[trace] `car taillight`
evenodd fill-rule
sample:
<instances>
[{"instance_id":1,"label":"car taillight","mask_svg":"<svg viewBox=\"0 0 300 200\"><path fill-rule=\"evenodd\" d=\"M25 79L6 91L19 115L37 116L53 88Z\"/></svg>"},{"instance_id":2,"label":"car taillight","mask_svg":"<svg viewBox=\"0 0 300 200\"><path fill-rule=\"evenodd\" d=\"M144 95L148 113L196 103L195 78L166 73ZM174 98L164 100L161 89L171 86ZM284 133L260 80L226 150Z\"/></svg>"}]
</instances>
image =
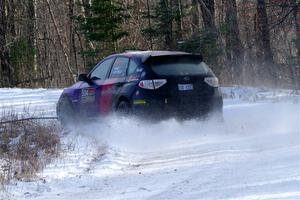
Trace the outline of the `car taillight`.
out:
<instances>
[{"instance_id":1,"label":"car taillight","mask_svg":"<svg viewBox=\"0 0 300 200\"><path fill-rule=\"evenodd\" d=\"M153 81L151 80L144 80L140 81L138 85L140 85L138 86L144 89L154 89Z\"/></svg>"},{"instance_id":2,"label":"car taillight","mask_svg":"<svg viewBox=\"0 0 300 200\"><path fill-rule=\"evenodd\" d=\"M140 85L138 86L144 89L157 89L161 87L168 82L167 81L166 79L155 79L153 80L144 80L140 81L138 85Z\"/></svg>"},{"instance_id":3,"label":"car taillight","mask_svg":"<svg viewBox=\"0 0 300 200\"><path fill-rule=\"evenodd\" d=\"M207 84L213 87L218 87L219 86L219 82L218 78L214 77L206 77L204 80Z\"/></svg>"}]
</instances>

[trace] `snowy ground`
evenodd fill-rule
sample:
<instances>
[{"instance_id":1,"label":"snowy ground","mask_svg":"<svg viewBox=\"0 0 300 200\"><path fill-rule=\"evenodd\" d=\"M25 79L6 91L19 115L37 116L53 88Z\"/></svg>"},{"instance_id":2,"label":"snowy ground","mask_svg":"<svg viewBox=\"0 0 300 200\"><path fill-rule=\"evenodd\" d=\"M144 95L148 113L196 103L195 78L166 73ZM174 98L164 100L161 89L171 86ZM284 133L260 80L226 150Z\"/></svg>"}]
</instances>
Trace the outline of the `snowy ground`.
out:
<instances>
[{"instance_id":1,"label":"snowy ground","mask_svg":"<svg viewBox=\"0 0 300 200\"><path fill-rule=\"evenodd\" d=\"M61 157L46 167L37 180L32 182L16 182L6 187L6 192L1 194L3 199L64 199L68 200L83 199L103 199L118 200L122 199L177 200L213 199L248 200L300 199L300 111L299 96L291 95L291 91L281 90L276 92L250 88L222 88L228 99L225 100L224 111L225 122L221 124L213 122L201 122L192 120L184 122L179 122L173 119L154 124L145 123L137 119L123 119L113 116L98 122L74 129L72 133L64 136L63 141L68 147ZM56 102L61 90L40 90L0 89L0 105L8 106L13 105L16 110L22 111L22 107L30 105L30 110L38 115L53 115Z\"/></svg>"},{"instance_id":2,"label":"snowy ground","mask_svg":"<svg viewBox=\"0 0 300 200\"><path fill-rule=\"evenodd\" d=\"M10 89L0 88L0 115L4 111L8 111L12 109L15 113L23 114L24 112L28 112L34 115L41 116L49 115L54 116L56 115L55 106L60 94L61 94L62 90L48 89L17 89L19 88Z\"/></svg>"}]
</instances>

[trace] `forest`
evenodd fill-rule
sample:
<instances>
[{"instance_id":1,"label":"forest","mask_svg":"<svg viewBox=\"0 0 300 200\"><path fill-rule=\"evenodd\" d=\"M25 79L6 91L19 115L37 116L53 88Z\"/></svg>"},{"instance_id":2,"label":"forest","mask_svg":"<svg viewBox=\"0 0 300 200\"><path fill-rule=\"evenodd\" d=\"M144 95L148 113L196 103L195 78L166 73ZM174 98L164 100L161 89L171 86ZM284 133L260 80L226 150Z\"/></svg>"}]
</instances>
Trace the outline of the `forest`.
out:
<instances>
[{"instance_id":1,"label":"forest","mask_svg":"<svg viewBox=\"0 0 300 200\"><path fill-rule=\"evenodd\" d=\"M127 50L161 50L184 51L203 55L205 61L214 71L223 85L238 85L275 87L296 89L300 87L300 0L122 0L0 0L0 87L65 87L75 82L79 74L88 72L93 66L103 58L113 53L123 52Z\"/></svg>"}]
</instances>

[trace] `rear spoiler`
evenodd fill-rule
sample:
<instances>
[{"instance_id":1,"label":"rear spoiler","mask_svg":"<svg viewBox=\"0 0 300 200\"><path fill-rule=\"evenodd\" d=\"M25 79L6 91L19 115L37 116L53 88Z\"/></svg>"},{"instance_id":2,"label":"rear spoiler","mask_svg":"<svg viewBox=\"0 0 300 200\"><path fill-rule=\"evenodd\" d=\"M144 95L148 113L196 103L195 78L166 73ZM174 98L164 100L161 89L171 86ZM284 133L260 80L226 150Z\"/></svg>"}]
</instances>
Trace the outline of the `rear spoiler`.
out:
<instances>
[{"instance_id":1,"label":"rear spoiler","mask_svg":"<svg viewBox=\"0 0 300 200\"><path fill-rule=\"evenodd\" d=\"M187 57L201 60L202 62L203 60L203 59L202 55L198 54L180 53L182 54L173 54L157 55L148 55L142 58L142 63L147 63L151 61L153 59L158 58L162 58L166 57L164 58L177 57Z\"/></svg>"}]
</instances>

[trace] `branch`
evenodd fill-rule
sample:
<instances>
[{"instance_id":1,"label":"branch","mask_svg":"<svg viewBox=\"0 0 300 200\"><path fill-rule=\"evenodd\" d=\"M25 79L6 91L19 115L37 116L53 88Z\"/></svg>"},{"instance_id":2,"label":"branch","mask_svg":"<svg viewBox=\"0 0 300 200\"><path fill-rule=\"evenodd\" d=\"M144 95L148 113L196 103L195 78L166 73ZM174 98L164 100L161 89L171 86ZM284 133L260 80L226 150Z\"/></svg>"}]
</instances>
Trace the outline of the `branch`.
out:
<instances>
[{"instance_id":1,"label":"branch","mask_svg":"<svg viewBox=\"0 0 300 200\"><path fill-rule=\"evenodd\" d=\"M37 78L29 79L24 80L15 82L16 85L27 83L41 82L45 80L52 79L53 79L53 76L48 76L46 77L41 77Z\"/></svg>"},{"instance_id":2,"label":"branch","mask_svg":"<svg viewBox=\"0 0 300 200\"><path fill-rule=\"evenodd\" d=\"M29 117L31 118L26 118L13 120L5 121L0 121L0 125L5 124L14 123L26 121L37 120L55 120L59 118L55 117Z\"/></svg>"},{"instance_id":3,"label":"branch","mask_svg":"<svg viewBox=\"0 0 300 200\"><path fill-rule=\"evenodd\" d=\"M289 15L296 9L297 9L297 8L300 4L300 0L297 5L296 3L295 7L294 5L293 8L286 14L277 22L273 24L272 25L269 29L269 31L273 29L280 24L284 22Z\"/></svg>"},{"instance_id":4,"label":"branch","mask_svg":"<svg viewBox=\"0 0 300 200\"><path fill-rule=\"evenodd\" d=\"M213 17L212 14L206 5L203 1L204 0L198 0L199 4L203 7L205 11L208 15L211 19Z\"/></svg>"},{"instance_id":5,"label":"branch","mask_svg":"<svg viewBox=\"0 0 300 200\"><path fill-rule=\"evenodd\" d=\"M216 36L220 35L220 34L215 25L214 20L215 20L213 15L207 6L204 2L203 0L198 0L198 4L199 3L201 7L203 7L206 13L210 19L212 23L212 27L208 27L216 34L218 35Z\"/></svg>"}]
</instances>

